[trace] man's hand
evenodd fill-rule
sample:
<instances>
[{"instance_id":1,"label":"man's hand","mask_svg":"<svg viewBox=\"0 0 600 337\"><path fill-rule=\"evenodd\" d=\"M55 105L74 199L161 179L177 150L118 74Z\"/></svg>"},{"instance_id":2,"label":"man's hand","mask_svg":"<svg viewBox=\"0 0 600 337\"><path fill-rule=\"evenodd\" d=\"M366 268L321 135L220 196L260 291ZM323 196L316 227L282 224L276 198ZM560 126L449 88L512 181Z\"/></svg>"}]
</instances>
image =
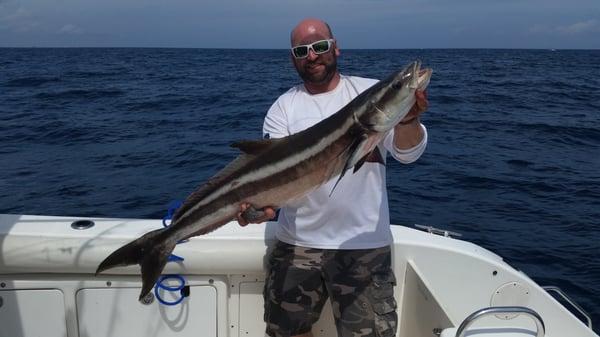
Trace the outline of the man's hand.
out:
<instances>
[{"instance_id":1,"label":"man's hand","mask_svg":"<svg viewBox=\"0 0 600 337\"><path fill-rule=\"evenodd\" d=\"M407 124L420 116L424 112L428 109L429 104L427 98L427 92L425 91L417 90L415 93L416 101L415 103L407 115L401 120L400 124Z\"/></svg>"},{"instance_id":2,"label":"man's hand","mask_svg":"<svg viewBox=\"0 0 600 337\"><path fill-rule=\"evenodd\" d=\"M240 207L240 211L237 215L237 220L240 226L245 226L251 223L261 223L270 220L274 218L276 214L275 210L271 207L266 207L261 210L257 210L249 203L242 203Z\"/></svg>"},{"instance_id":3,"label":"man's hand","mask_svg":"<svg viewBox=\"0 0 600 337\"><path fill-rule=\"evenodd\" d=\"M427 99L427 95L426 91L415 91L416 102L415 103L407 115L395 126L394 139L394 144L397 149L405 150L410 149L422 142L424 135L423 131L420 125L420 115L427 110L429 104Z\"/></svg>"}]
</instances>

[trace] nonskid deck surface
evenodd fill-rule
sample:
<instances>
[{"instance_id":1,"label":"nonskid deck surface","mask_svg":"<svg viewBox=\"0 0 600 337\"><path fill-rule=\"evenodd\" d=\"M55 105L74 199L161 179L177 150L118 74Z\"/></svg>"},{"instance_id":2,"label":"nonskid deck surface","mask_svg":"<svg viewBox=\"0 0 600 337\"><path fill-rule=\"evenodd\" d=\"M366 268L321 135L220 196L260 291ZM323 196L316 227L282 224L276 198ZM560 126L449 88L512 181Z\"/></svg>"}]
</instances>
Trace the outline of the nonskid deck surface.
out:
<instances>
[{"instance_id":1,"label":"nonskid deck surface","mask_svg":"<svg viewBox=\"0 0 600 337\"><path fill-rule=\"evenodd\" d=\"M168 263L165 273L183 274L191 294L178 306L165 306L152 299L145 305L136 301L140 285L139 266L113 269L109 274L97 277L93 275L98 263L115 249L144 233L162 226L161 220L58 217L17 215L0 215L0 299L0 326L8 327L11 336L34 336L41 333L47 336L153 336L194 336L201 332L203 336L264 336L262 297L264 257L274 240L275 223L242 227L230 223L210 234L194 238L176 247L174 254L184 258L184 262ZM532 309L543 319L547 336L597 336L530 278L508 265L497 255L472 243L400 226L391 226L394 237L393 264L397 280L395 295L398 304L399 322L398 336L430 337L433 332L449 334L450 328L456 328L473 312L491 306L518 306ZM524 315L501 320L493 315L479 319L473 326L473 332L484 333L483 328L513 329L515 334L536 331L534 321ZM336 336L331 311L327 306L314 332L316 336ZM95 224L89 229L72 229L71 224L78 220L91 220ZM178 296L162 291L161 296L172 299ZM139 325L131 322L153 322L149 325ZM491 333L498 330L490 330L483 337L494 337Z\"/></svg>"}]
</instances>

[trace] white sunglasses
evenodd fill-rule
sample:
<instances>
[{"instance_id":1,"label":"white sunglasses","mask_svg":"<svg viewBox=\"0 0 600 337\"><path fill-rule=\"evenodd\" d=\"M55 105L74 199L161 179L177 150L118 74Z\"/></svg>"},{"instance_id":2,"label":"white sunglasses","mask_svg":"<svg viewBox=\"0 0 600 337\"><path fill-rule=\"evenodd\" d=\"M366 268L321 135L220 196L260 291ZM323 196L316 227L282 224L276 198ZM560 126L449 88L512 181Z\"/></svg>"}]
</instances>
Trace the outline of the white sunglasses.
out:
<instances>
[{"instance_id":1,"label":"white sunglasses","mask_svg":"<svg viewBox=\"0 0 600 337\"><path fill-rule=\"evenodd\" d=\"M328 52L331 48L331 47L335 39L325 39L321 40L305 45L299 45L292 48L291 49L293 56L297 59L302 59L307 57L311 48L315 54L318 55Z\"/></svg>"}]
</instances>

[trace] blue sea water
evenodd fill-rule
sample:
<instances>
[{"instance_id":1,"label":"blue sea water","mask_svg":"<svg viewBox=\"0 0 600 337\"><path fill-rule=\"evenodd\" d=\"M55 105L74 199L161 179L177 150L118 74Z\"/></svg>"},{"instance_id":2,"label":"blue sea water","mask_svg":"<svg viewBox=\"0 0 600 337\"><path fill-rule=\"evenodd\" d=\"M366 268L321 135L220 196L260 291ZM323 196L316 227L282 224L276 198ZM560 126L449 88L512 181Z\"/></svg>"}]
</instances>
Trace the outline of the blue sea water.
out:
<instances>
[{"instance_id":1,"label":"blue sea water","mask_svg":"<svg viewBox=\"0 0 600 337\"><path fill-rule=\"evenodd\" d=\"M381 78L417 58L435 70L428 92L431 107L422 118L429 131L429 148L419 161L410 165L388 163L388 183L392 223L431 225L463 233L463 238L492 250L543 285L558 285L591 313L597 326L600 320L600 51L544 50L343 50L339 65L344 74ZM277 96L299 82L286 50L122 49L0 49L0 213L151 218L162 217L171 200L181 199L237 155L228 145L235 140L260 138L263 115Z\"/></svg>"}]
</instances>

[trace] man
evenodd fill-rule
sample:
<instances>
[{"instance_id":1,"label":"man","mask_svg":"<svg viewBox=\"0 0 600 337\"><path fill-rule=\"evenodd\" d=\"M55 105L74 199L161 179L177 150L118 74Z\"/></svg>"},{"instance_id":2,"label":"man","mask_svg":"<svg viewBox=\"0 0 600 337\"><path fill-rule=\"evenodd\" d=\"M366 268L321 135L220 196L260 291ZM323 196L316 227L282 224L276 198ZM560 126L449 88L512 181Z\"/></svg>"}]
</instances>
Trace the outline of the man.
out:
<instances>
[{"instance_id":1,"label":"man","mask_svg":"<svg viewBox=\"0 0 600 337\"><path fill-rule=\"evenodd\" d=\"M318 319L326 299L330 297L339 336L394 336L397 328L396 303L393 296L395 279L391 265L390 245L392 241L385 178L385 165L375 162L367 162L355 173L345 175L331 193L337 179L333 179L305 197L290 204L280 210L276 235L278 240L269 258L268 272L265 285L265 320L269 336L293 336L312 337L311 328ZM265 138L279 138L302 131L336 112L367 88L374 84L377 80L341 75L337 68L337 57L341 54L330 28L325 22L315 19L304 19L291 32L292 61L303 82L279 97L269 110L265 118L263 130ZM417 102L406 117L384 138L377 148L384 159L388 151L393 158L403 163L413 162L423 153L427 142L426 128L419 121L420 115L429 105L423 92L416 92ZM243 226L248 224L242 213L251 205L243 205L237 221ZM274 209L265 208L265 217L254 222L261 222L274 217Z\"/></svg>"}]
</instances>

